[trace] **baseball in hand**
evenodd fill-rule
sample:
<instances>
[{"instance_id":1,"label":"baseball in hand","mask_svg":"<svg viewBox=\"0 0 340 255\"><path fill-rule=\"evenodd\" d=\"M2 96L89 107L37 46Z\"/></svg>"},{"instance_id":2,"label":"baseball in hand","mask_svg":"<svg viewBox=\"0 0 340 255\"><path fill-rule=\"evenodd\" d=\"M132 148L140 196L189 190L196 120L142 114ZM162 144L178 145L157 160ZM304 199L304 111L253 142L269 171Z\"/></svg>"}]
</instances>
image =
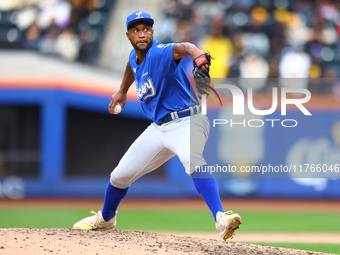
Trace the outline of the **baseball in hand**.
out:
<instances>
[{"instance_id":1,"label":"baseball in hand","mask_svg":"<svg viewBox=\"0 0 340 255\"><path fill-rule=\"evenodd\" d=\"M114 109L114 114L119 114L121 112L122 108L121 109L121 104L117 104Z\"/></svg>"}]
</instances>

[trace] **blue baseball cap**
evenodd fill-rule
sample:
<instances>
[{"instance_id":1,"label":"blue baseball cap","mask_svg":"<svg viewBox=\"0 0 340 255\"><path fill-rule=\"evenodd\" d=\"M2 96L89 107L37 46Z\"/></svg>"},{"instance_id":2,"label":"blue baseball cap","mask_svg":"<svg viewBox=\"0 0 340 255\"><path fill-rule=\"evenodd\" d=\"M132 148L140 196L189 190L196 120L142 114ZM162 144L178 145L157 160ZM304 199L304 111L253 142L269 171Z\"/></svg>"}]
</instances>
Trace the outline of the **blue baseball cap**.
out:
<instances>
[{"instance_id":1,"label":"blue baseball cap","mask_svg":"<svg viewBox=\"0 0 340 255\"><path fill-rule=\"evenodd\" d=\"M134 12L128 16L126 22L126 26L127 30L133 23L141 21L144 21L148 23L153 27L154 21L151 17L151 15L145 12L139 11L135 11L137 12Z\"/></svg>"}]
</instances>

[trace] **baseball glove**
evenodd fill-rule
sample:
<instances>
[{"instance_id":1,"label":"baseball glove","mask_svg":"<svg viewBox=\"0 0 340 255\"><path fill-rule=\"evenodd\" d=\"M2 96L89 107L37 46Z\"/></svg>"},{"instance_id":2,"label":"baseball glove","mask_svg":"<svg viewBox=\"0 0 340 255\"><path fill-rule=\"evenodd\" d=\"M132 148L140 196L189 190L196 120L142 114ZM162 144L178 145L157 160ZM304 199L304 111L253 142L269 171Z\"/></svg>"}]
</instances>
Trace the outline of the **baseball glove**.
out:
<instances>
[{"instance_id":1,"label":"baseball glove","mask_svg":"<svg viewBox=\"0 0 340 255\"><path fill-rule=\"evenodd\" d=\"M211 65L211 58L212 58L209 53L204 53L193 60L194 69L193 70L193 74L196 86L198 92L200 97L201 94L206 94L208 93L204 90L209 90L206 84L210 85L209 67L204 70L201 69L201 66L206 64Z\"/></svg>"}]
</instances>

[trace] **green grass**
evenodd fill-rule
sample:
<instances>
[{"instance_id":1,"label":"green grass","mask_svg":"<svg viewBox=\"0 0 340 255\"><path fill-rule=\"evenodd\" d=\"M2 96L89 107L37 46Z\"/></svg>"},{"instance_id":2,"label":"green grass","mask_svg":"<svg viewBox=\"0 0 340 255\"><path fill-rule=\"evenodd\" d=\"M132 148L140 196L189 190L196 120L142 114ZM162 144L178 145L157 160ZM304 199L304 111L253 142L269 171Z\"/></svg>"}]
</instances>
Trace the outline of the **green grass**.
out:
<instances>
[{"instance_id":1,"label":"green grass","mask_svg":"<svg viewBox=\"0 0 340 255\"><path fill-rule=\"evenodd\" d=\"M321 252L327 253L340 254L340 245L336 244L332 244L314 243L276 243L258 242L260 243L255 243L253 244L261 245L265 245L275 247L289 248L303 250Z\"/></svg>"},{"instance_id":2,"label":"green grass","mask_svg":"<svg viewBox=\"0 0 340 255\"><path fill-rule=\"evenodd\" d=\"M71 228L75 221L78 221L80 217L85 217L89 215L86 212L79 210L41 209L37 210L31 209L0 209L0 218L2 219L0 222L0 228Z\"/></svg>"},{"instance_id":3,"label":"green grass","mask_svg":"<svg viewBox=\"0 0 340 255\"><path fill-rule=\"evenodd\" d=\"M327 232L340 233L340 214L331 213L323 214L321 221L320 219L320 214L314 213L270 213L248 212L240 212L243 223L240 228L243 232ZM213 218L209 212L186 212L182 211L176 212L166 212L142 211L138 212L134 211L123 211L117 215L120 222L120 227L125 229L162 230L193 231L216 231L213 222L212 224Z\"/></svg>"},{"instance_id":4,"label":"green grass","mask_svg":"<svg viewBox=\"0 0 340 255\"><path fill-rule=\"evenodd\" d=\"M254 212L252 213L241 213L243 223L245 223L244 226L242 225L244 231L255 232L325 232L340 233L340 218L338 213L293 213L294 212L286 213L269 212L267 213Z\"/></svg>"},{"instance_id":5,"label":"green grass","mask_svg":"<svg viewBox=\"0 0 340 255\"><path fill-rule=\"evenodd\" d=\"M154 231L216 231L210 212L204 211L174 211L126 210L121 209L117 216L118 225L116 229ZM242 232L317 232L340 233L340 219L339 214L331 213L323 213L321 218L320 213L278 213L240 212L243 223L240 228ZM41 209L37 210L31 209L0 209L0 228L71 228L74 223L79 220L90 215L86 210L64 209Z\"/></svg>"}]
</instances>

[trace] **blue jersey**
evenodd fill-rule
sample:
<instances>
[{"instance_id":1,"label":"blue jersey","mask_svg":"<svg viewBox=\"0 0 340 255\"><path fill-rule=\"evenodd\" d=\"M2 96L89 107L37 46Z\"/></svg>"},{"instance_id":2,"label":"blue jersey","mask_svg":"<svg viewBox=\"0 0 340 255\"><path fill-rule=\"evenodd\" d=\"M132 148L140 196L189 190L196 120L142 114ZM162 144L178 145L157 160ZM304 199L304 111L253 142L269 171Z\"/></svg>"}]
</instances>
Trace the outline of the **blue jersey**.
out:
<instances>
[{"instance_id":1,"label":"blue jersey","mask_svg":"<svg viewBox=\"0 0 340 255\"><path fill-rule=\"evenodd\" d=\"M136 62L137 56L135 49L130 52L129 60L136 82L137 95L142 107L142 109L147 118L148 118L157 124L160 124L165 115L173 111L178 111L189 108L191 106L200 104L193 90L189 80L180 64L175 61L173 55L173 48L175 44L163 44L156 40L154 40L143 61L139 66Z\"/></svg>"}]
</instances>

